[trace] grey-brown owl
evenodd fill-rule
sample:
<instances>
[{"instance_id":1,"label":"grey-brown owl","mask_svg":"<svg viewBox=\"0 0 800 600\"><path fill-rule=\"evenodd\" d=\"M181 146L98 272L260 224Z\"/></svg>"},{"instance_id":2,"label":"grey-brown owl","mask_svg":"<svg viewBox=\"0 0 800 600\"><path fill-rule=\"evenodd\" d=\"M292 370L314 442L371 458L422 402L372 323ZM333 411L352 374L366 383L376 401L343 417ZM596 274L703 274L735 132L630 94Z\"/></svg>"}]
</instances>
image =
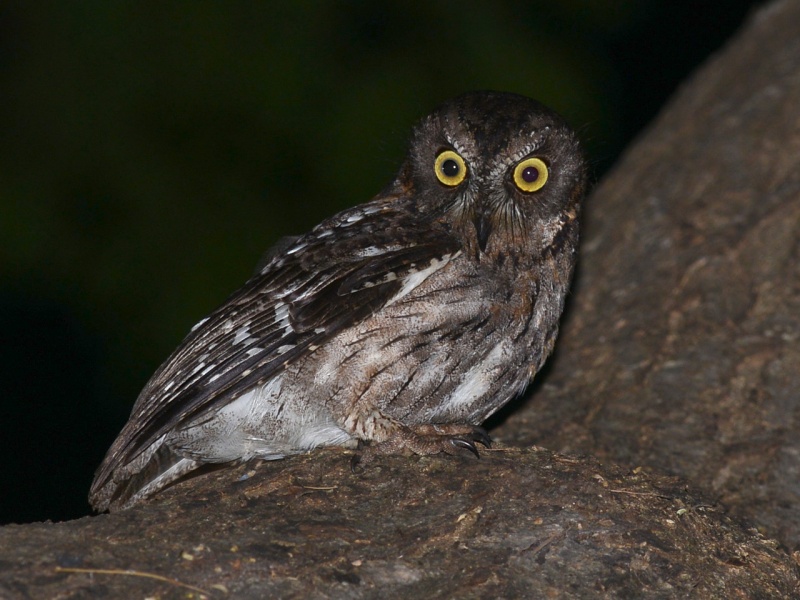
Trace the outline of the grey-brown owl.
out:
<instances>
[{"instance_id":1,"label":"grey-brown owl","mask_svg":"<svg viewBox=\"0 0 800 600\"><path fill-rule=\"evenodd\" d=\"M362 440L370 453L409 451L427 455L463 447L476 453L475 442L488 445L489 439L478 425L525 388L551 351L576 258L579 212L585 186L585 166L575 134L557 114L531 99L507 93L467 93L439 107L415 128L407 156L395 180L372 201L332 216L301 237L283 239L268 255L262 269L210 316L200 321L144 387L126 424L97 471L89 497L97 511L130 506L205 463L232 463L254 458L277 459L321 446L354 446Z\"/></svg>"}]
</instances>

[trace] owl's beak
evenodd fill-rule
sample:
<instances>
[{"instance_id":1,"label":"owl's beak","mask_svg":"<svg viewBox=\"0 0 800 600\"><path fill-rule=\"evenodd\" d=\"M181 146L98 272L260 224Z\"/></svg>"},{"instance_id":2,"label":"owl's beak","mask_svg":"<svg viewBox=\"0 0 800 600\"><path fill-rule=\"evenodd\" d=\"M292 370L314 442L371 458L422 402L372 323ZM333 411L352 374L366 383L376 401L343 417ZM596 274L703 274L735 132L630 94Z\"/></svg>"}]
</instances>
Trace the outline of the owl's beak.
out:
<instances>
[{"instance_id":1,"label":"owl's beak","mask_svg":"<svg viewBox=\"0 0 800 600\"><path fill-rule=\"evenodd\" d=\"M485 252L486 245L489 237L492 231L492 224L484 212L477 213L473 220L477 235L478 244L481 252Z\"/></svg>"}]
</instances>

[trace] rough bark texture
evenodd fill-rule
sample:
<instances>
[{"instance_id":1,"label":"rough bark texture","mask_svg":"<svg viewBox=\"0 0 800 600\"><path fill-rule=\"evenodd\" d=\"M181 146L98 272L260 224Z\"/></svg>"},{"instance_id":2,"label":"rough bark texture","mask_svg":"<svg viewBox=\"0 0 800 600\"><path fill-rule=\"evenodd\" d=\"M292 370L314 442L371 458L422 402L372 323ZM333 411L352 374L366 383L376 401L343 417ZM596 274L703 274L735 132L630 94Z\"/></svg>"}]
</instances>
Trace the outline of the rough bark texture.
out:
<instances>
[{"instance_id":1,"label":"rough bark texture","mask_svg":"<svg viewBox=\"0 0 800 600\"><path fill-rule=\"evenodd\" d=\"M796 565L775 544L741 528L703 500L689 494L680 480L625 473L587 459L572 459L541 450L508 449L486 453L480 462L469 456L420 458L386 457L363 474L352 474L345 451L327 450L281 462L262 463L243 481L247 467L219 471L174 487L149 504L119 513L63 523L4 527L0 534L1 596L5 598L182 597L192 592L177 582L203 589L208 597L263 598L510 598L581 597L692 598L789 597L797 585ZM172 577L172 584L128 574L56 572L56 567L132 570Z\"/></svg>"},{"instance_id":2,"label":"rough bark texture","mask_svg":"<svg viewBox=\"0 0 800 600\"><path fill-rule=\"evenodd\" d=\"M565 452L586 452L619 467L534 449L499 448L478 461L469 457L383 457L361 474L350 473L346 451L326 450L280 462L223 470L182 483L133 510L58 524L11 525L0 529L0 598L174 597L405 598L496 597L777 598L800 597L798 564L788 552L800 545L800 182L800 2L784 0L758 13L736 40L693 78L591 198L579 277L557 355L536 394L494 431L496 437L515 446L534 443ZM741 516L783 547L742 524ZM716 499L735 516L731 518L715 505ZM173 581L146 578L153 573Z\"/></svg>"},{"instance_id":3,"label":"rough bark texture","mask_svg":"<svg viewBox=\"0 0 800 600\"><path fill-rule=\"evenodd\" d=\"M529 404L513 416L501 437L515 443L535 443L558 451L590 453L602 460L679 475L717 497L721 503L791 549L800 548L800 34L800 2L779 2L757 13L739 37L693 76L653 125L600 185L590 200L578 284L549 378Z\"/></svg>"}]
</instances>

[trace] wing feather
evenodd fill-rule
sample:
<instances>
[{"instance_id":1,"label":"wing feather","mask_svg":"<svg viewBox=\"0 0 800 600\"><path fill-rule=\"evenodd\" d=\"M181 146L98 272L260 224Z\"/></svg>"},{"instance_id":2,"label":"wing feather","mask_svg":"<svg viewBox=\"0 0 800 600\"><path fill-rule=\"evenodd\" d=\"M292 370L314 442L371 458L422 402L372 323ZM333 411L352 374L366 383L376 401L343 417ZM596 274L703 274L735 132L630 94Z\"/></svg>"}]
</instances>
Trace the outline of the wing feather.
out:
<instances>
[{"instance_id":1,"label":"wing feather","mask_svg":"<svg viewBox=\"0 0 800 600\"><path fill-rule=\"evenodd\" d=\"M357 324L385 305L402 288L404 279L414 272L459 250L457 241L446 229L419 222L402 198L380 199L334 216L304 236L281 240L279 251L269 250L263 268L211 315L196 325L145 386L138 398L130 418L99 468L91 490L99 490L111 479L115 471L130 462L168 432L205 414L210 414L254 386L263 383L309 351L309 346L318 346L347 327Z\"/></svg>"}]
</instances>

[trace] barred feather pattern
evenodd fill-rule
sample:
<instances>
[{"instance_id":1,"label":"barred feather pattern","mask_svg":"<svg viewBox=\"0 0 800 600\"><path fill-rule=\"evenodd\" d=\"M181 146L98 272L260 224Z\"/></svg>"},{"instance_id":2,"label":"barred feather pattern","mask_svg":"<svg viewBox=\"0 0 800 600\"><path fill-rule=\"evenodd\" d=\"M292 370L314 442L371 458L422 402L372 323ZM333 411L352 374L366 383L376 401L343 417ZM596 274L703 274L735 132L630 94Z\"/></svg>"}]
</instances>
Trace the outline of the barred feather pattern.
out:
<instances>
[{"instance_id":1,"label":"barred feather pattern","mask_svg":"<svg viewBox=\"0 0 800 600\"><path fill-rule=\"evenodd\" d=\"M439 108L416 127L407 157L395 181L372 201L337 214L304 235L281 240L266 256L255 275L211 314L197 324L141 391L128 421L98 470L89 497L97 510L128 507L205 464L234 463L253 458L276 459L326 445L354 446L360 439L379 451L448 452L460 446L474 451L474 441L489 443L477 426L526 387L552 349L576 257L579 211L585 185L585 168L576 137L560 117L533 100L510 94L479 92L463 95ZM532 192L520 188L520 163L532 157L540 161L535 168L548 170L544 186ZM444 151L455 152L463 161L464 179L453 185L433 166Z\"/></svg>"}]
</instances>

